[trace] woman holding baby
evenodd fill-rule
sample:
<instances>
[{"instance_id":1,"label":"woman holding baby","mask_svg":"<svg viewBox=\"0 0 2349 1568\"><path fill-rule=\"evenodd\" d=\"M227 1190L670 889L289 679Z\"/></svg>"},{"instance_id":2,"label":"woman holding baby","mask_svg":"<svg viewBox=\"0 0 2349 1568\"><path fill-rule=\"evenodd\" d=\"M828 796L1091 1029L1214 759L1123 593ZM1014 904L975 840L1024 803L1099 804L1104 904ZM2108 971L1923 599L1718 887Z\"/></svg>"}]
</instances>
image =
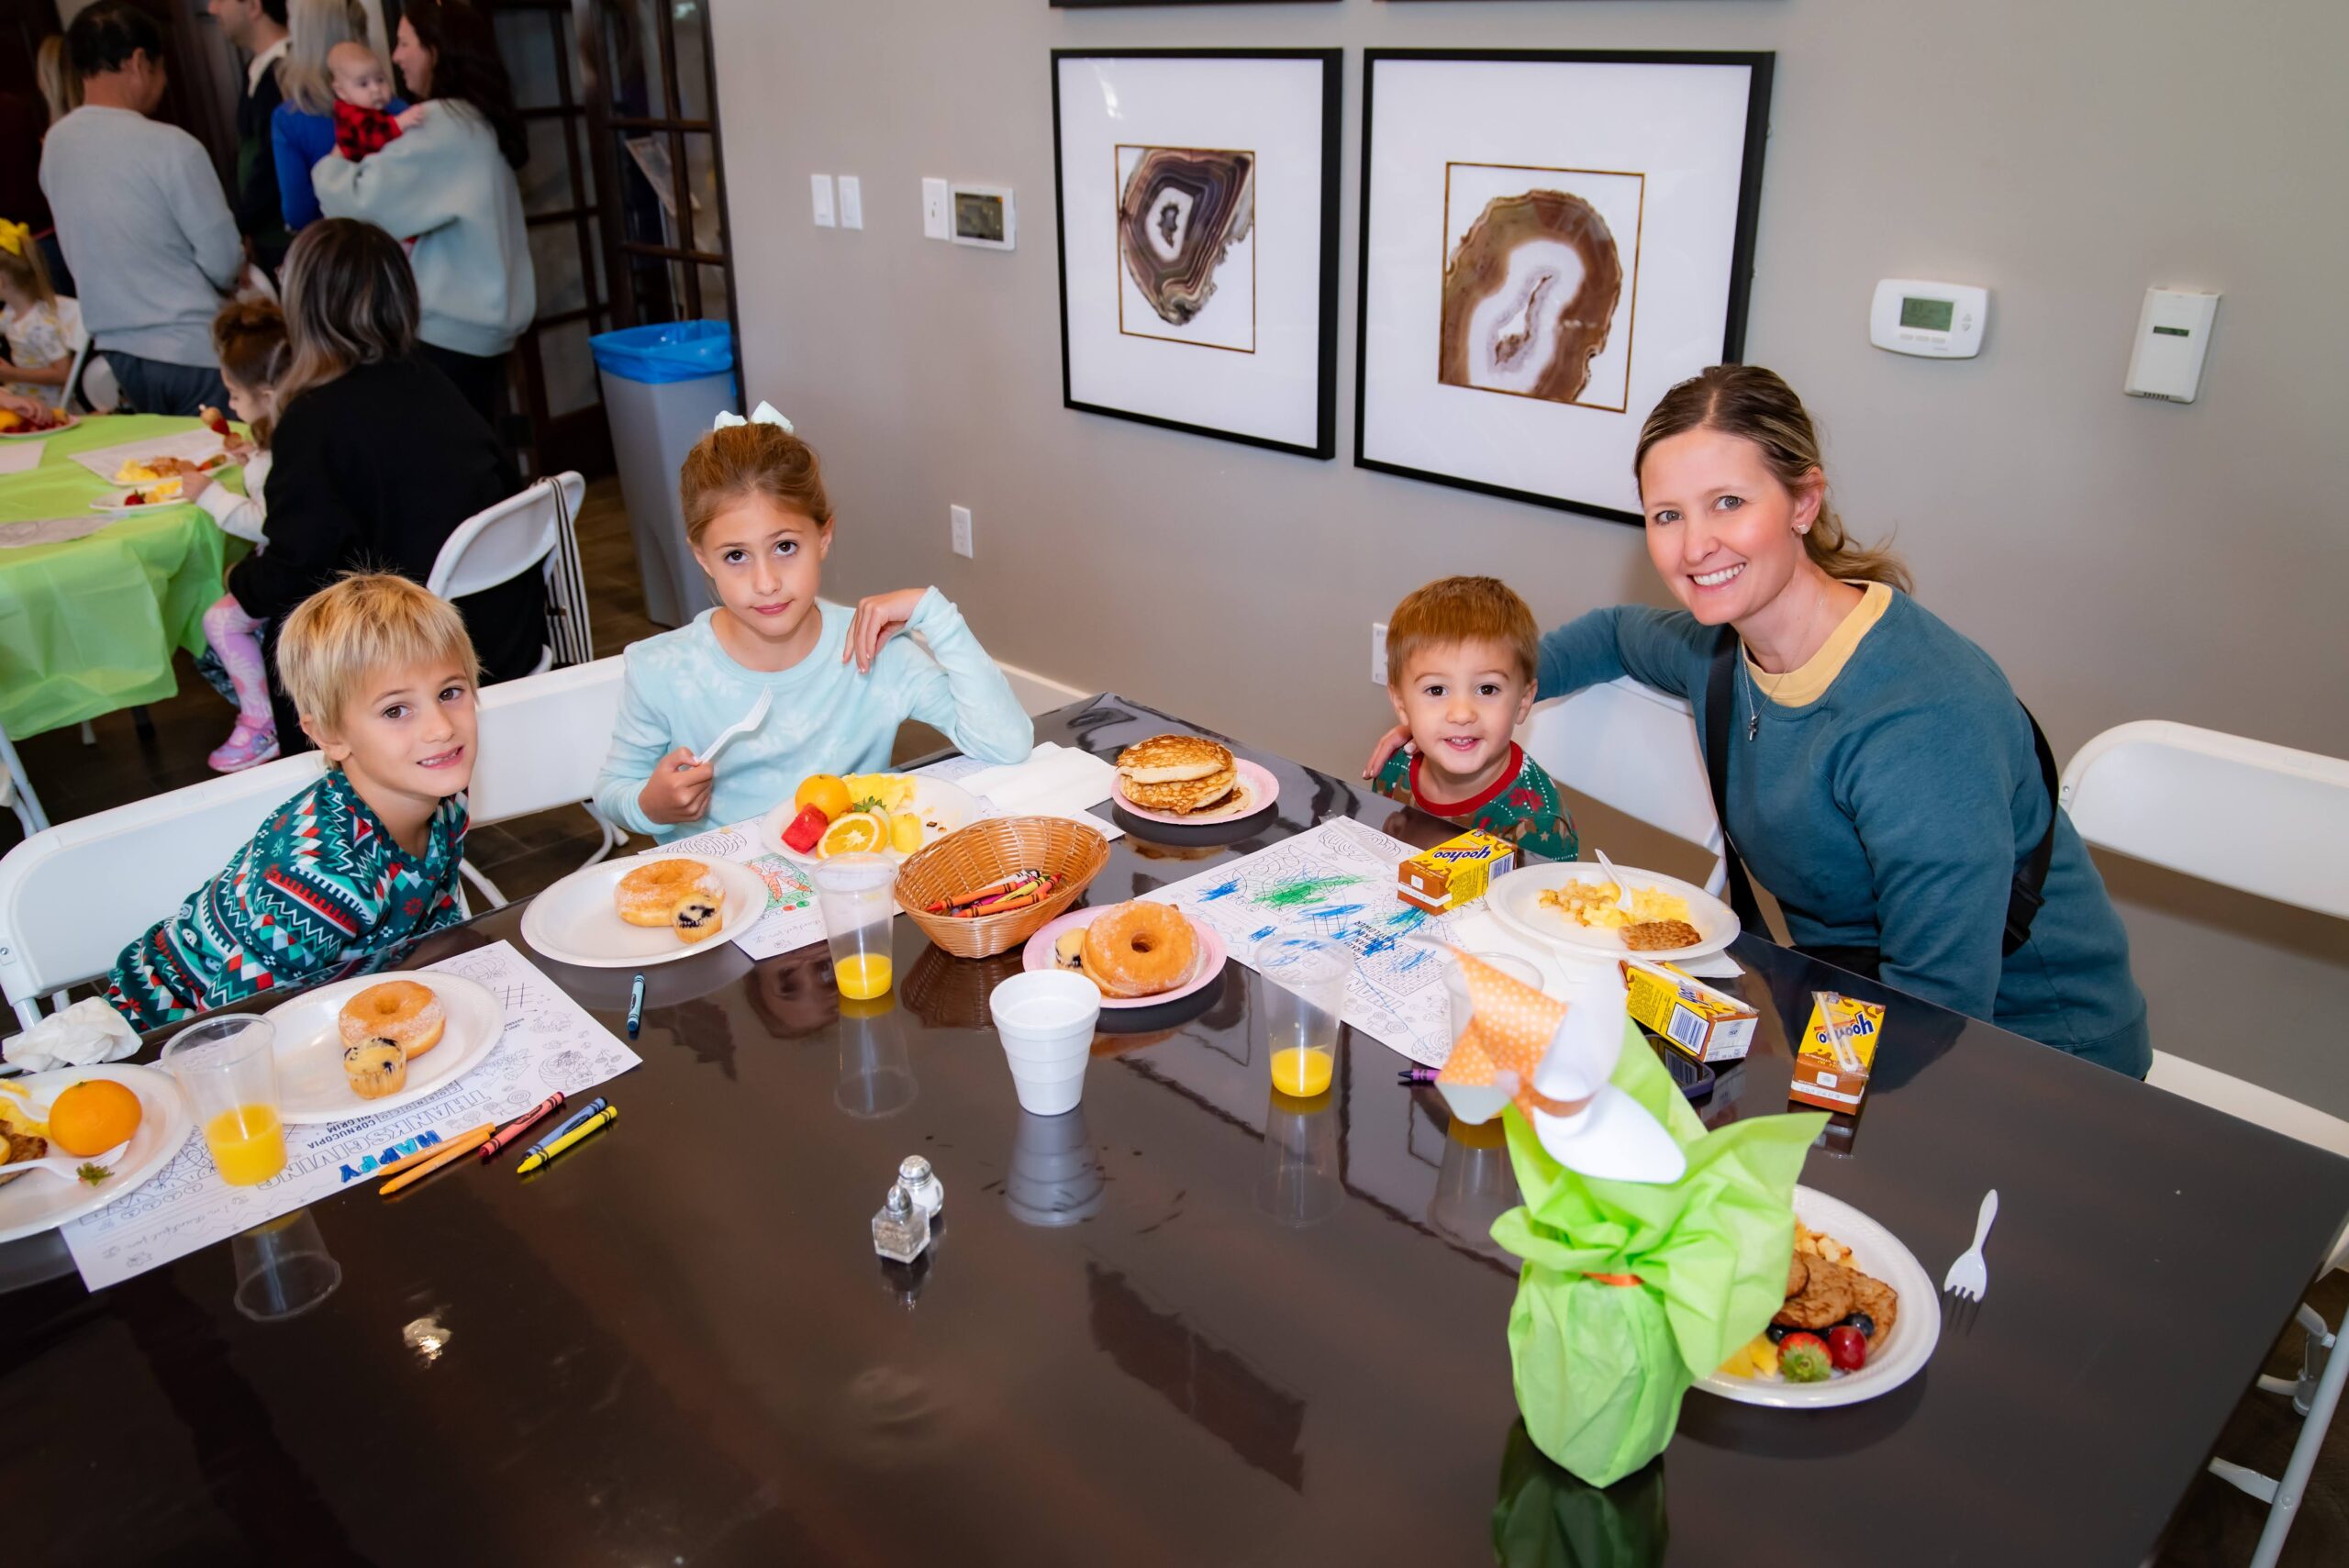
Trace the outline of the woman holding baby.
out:
<instances>
[{"instance_id":1,"label":"woman holding baby","mask_svg":"<svg viewBox=\"0 0 2349 1568\"><path fill-rule=\"evenodd\" d=\"M367 220L407 243L421 308L417 353L443 372L497 432L504 430L509 351L536 312L535 281L516 171L527 159L527 137L489 21L481 11L454 0L410 0L401 12L392 61L416 104L376 145L339 149L317 160L310 173L324 214Z\"/></svg>"},{"instance_id":2,"label":"woman holding baby","mask_svg":"<svg viewBox=\"0 0 2349 1568\"><path fill-rule=\"evenodd\" d=\"M2055 769L2036 725L1990 656L1909 597L1909 573L1895 555L1854 543L1830 505L1817 437L1804 406L1782 379L1762 367L1722 365L1674 387L1648 417L1634 453L1649 554L1681 609L1620 606L1591 611L1542 639L1539 692L1545 699L1626 675L1691 703L1731 849L1731 895L1750 929L1763 931L1743 870L1775 895L1798 949L1966 1015L2142 1079L2152 1062L2144 998L2130 973L2126 934L2086 848L2055 800ZM1404 737L1391 732L1373 762L1373 771Z\"/></svg>"}]
</instances>

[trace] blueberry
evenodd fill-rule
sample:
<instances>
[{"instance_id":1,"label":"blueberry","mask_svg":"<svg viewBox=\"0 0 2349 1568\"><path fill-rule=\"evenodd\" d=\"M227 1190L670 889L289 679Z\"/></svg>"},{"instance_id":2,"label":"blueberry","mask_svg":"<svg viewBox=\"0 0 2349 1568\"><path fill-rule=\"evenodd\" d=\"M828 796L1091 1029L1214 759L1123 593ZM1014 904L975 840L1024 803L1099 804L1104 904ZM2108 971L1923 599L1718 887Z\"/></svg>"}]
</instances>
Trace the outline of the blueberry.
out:
<instances>
[{"instance_id":1,"label":"blueberry","mask_svg":"<svg viewBox=\"0 0 2349 1568\"><path fill-rule=\"evenodd\" d=\"M1767 1326L1765 1331L1771 1342L1776 1344L1782 1341L1786 1336L1794 1330L1785 1326L1774 1323Z\"/></svg>"},{"instance_id":2,"label":"blueberry","mask_svg":"<svg viewBox=\"0 0 2349 1568\"><path fill-rule=\"evenodd\" d=\"M1876 1325L1871 1316L1864 1312L1855 1312L1842 1320L1842 1323L1855 1328L1865 1336L1872 1340L1876 1334Z\"/></svg>"}]
</instances>

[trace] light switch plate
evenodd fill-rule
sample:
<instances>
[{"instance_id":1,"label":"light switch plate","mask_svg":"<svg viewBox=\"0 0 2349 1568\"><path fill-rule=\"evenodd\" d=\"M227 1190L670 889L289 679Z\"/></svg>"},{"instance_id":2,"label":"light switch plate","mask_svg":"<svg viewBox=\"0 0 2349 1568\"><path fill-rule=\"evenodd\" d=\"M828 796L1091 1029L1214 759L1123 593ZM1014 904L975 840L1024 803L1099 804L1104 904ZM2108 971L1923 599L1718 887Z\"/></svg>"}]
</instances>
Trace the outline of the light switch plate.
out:
<instances>
[{"instance_id":1,"label":"light switch plate","mask_svg":"<svg viewBox=\"0 0 2349 1568\"><path fill-rule=\"evenodd\" d=\"M855 175L844 174L838 177L839 219L840 227L848 229L862 229L863 226L862 210L861 180Z\"/></svg>"},{"instance_id":2,"label":"light switch plate","mask_svg":"<svg viewBox=\"0 0 2349 1568\"><path fill-rule=\"evenodd\" d=\"M922 195L923 234L928 239L951 240L949 217L949 184L945 179L926 177L921 180Z\"/></svg>"},{"instance_id":3,"label":"light switch plate","mask_svg":"<svg viewBox=\"0 0 2349 1568\"><path fill-rule=\"evenodd\" d=\"M1374 683L1383 688L1388 684L1387 660L1387 625L1384 623L1374 623L1372 628L1373 671Z\"/></svg>"},{"instance_id":4,"label":"light switch plate","mask_svg":"<svg viewBox=\"0 0 2349 1568\"><path fill-rule=\"evenodd\" d=\"M973 517L969 507L952 504L950 507L950 537L952 549L956 555L968 559L974 557Z\"/></svg>"},{"instance_id":5,"label":"light switch plate","mask_svg":"<svg viewBox=\"0 0 2349 1568\"><path fill-rule=\"evenodd\" d=\"M828 174L818 173L810 175L813 220L817 227L831 228L836 226L832 178Z\"/></svg>"}]
</instances>

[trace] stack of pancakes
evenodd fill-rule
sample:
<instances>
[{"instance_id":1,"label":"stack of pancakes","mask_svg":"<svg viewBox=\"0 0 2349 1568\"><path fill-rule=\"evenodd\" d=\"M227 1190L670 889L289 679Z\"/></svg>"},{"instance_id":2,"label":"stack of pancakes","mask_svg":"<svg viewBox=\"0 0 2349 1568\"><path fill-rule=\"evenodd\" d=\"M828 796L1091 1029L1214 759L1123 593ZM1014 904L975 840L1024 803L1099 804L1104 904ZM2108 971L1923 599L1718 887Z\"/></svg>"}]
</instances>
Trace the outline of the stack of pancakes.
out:
<instances>
[{"instance_id":1,"label":"stack of pancakes","mask_svg":"<svg viewBox=\"0 0 2349 1568\"><path fill-rule=\"evenodd\" d=\"M1121 752L1118 764L1120 789L1127 801L1144 809L1180 815L1206 812L1227 804L1239 781L1233 756L1229 748L1201 737L1163 734L1129 746Z\"/></svg>"}]
</instances>

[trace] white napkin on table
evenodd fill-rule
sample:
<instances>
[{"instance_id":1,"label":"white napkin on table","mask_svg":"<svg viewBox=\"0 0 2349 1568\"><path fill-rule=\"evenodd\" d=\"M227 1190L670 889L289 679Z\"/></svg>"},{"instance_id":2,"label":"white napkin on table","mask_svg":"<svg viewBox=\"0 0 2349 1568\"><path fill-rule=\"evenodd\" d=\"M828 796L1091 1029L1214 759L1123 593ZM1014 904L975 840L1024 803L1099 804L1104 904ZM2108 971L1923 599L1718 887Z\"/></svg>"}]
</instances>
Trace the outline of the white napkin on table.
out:
<instances>
[{"instance_id":1,"label":"white napkin on table","mask_svg":"<svg viewBox=\"0 0 2349 1568\"><path fill-rule=\"evenodd\" d=\"M94 997L79 1001L0 1044L0 1051L9 1064L28 1072L39 1072L60 1067L82 1067L128 1057L137 1051L139 1037L106 1001Z\"/></svg>"},{"instance_id":2,"label":"white napkin on table","mask_svg":"<svg viewBox=\"0 0 2349 1568\"><path fill-rule=\"evenodd\" d=\"M1111 764L1076 749L1047 741L1037 746L1022 763L986 768L959 779L960 785L988 802L998 815L1057 816L1078 819L1111 839L1124 836L1121 828L1090 814L1087 808L1109 800L1117 771Z\"/></svg>"}]
</instances>

